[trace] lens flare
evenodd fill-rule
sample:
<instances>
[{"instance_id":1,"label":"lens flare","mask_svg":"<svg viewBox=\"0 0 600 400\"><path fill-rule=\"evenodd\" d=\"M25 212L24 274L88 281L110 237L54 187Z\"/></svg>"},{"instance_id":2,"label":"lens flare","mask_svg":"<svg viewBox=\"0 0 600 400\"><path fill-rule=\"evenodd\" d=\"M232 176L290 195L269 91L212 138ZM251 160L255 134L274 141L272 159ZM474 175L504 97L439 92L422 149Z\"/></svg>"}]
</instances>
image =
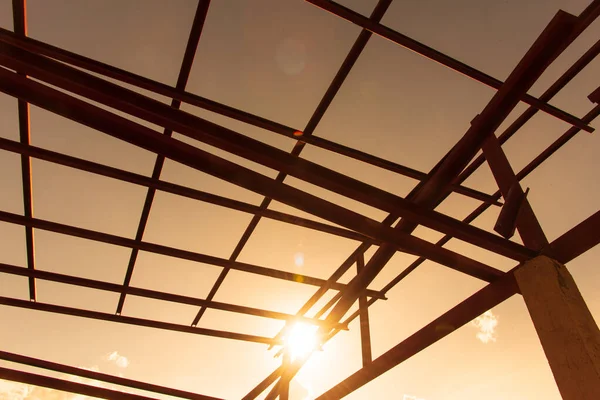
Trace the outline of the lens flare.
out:
<instances>
[{"instance_id":1,"label":"lens flare","mask_svg":"<svg viewBox=\"0 0 600 400\"><path fill-rule=\"evenodd\" d=\"M293 325L285 337L285 346L290 355L293 360L298 359L302 359L308 356L312 351L316 349L318 345L316 332L319 327L298 322Z\"/></svg>"}]
</instances>

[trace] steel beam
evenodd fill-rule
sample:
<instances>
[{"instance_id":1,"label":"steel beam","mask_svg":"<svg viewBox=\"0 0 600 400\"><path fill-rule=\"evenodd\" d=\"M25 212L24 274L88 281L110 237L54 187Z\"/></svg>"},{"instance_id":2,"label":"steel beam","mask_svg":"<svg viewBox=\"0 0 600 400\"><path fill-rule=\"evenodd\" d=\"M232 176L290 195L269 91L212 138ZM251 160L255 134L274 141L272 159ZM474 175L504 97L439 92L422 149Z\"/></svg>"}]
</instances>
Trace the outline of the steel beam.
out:
<instances>
[{"instance_id":1,"label":"steel beam","mask_svg":"<svg viewBox=\"0 0 600 400\"><path fill-rule=\"evenodd\" d=\"M210 0L199 0L189 36L176 85L176 90L184 90L187 84L202 31L210 3ZM143 237L150 213L156 190L150 187L147 192L139 223L137 229L135 239L140 242ZM138 250L132 248L123 284L126 288L130 283L138 254ZM153 170L152 178L159 180L165 160L165 157L159 154L156 159ZM123 309L126 296L125 291L120 296L117 307L116 313L121 313ZM181 105L181 101L173 99L170 106L174 109L179 109ZM165 129L163 134L169 137L172 136L173 131L169 129Z\"/></svg>"},{"instance_id":2,"label":"steel beam","mask_svg":"<svg viewBox=\"0 0 600 400\"><path fill-rule=\"evenodd\" d=\"M248 169L172 138L167 137L126 119L31 80L24 79L13 73L0 69L0 90L17 97L24 97L32 103L120 139L160 154L191 167L250 190L272 198L342 226L362 233L382 241L393 243L396 249L413 254L422 255L439 263L485 280L490 280L499 275L499 271L469 258L448 250L437 248L432 244L421 239L390 229L371 219L310 194L275 181ZM485 232L495 238L487 243L511 255L518 260L527 259L532 253L525 247Z\"/></svg>"},{"instance_id":3,"label":"steel beam","mask_svg":"<svg viewBox=\"0 0 600 400\"><path fill-rule=\"evenodd\" d=\"M67 392L76 393L97 398L116 400L156 400L156 398L132 394L90 385L64 380L36 374L0 367L0 378L32 385L44 387Z\"/></svg>"},{"instance_id":4,"label":"steel beam","mask_svg":"<svg viewBox=\"0 0 600 400\"><path fill-rule=\"evenodd\" d=\"M378 23L374 22L354 11L331 0L305 0L314 5L372 32L401 46L413 51L497 90L501 88L505 83L486 74L458 60L444 54L409 37ZM565 122L589 132L593 132L593 129L578 118L526 93L521 94L520 100ZM600 9L600 3L596 1L587 9L586 18L582 18L581 31L573 31L573 39L595 20Z\"/></svg>"},{"instance_id":5,"label":"steel beam","mask_svg":"<svg viewBox=\"0 0 600 400\"><path fill-rule=\"evenodd\" d=\"M31 226L38 229L105 243L128 248L134 248L144 251L196 262L228 268L245 272L298 283L319 286L325 284L326 280L305 275L297 274L241 262L234 262L221 258L144 241L139 241L119 236L44 220L35 218L28 218L17 214L0 211L0 221L6 222L23 226ZM341 290L347 286L336 282L330 289ZM377 291L367 290L368 295L383 298Z\"/></svg>"},{"instance_id":6,"label":"steel beam","mask_svg":"<svg viewBox=\"0 0 600 400\"><path fill-rule=\"evenodd\" d=\"M525 245L529 248L540 250L548 245L548 241L542 228L529 202L525 196L517 178L495 134L491 134L487 139L482 147L483 153L487 160L491 171L505 200L505 204L511 189L516 191L519 198L524 199L517 216L516 221L516 226Z\"/></svg>"},{"instance_id":7,"label":"steel beam","mask_svg":"<svg viewBox=\"0 0 600 400\"><path fill-rule=\"evenodd\" d=\"M557 94L574 78L596 58L600 52L600 39L595 44L588 49L577 61L554 82L540 97L541 100L546 102L551 100ZM499 144L503 144L507 141L532 118L537 114L538 110L534 107L530 107L525 111L498 136ZM455 182L463 182L478 168L486 161L483 154L475 159L461 174ZM589 125L589 123L582 118L583 122Z\"/></svg>"},{"instance_id":8,"label":"steel beam","mask_svg":"<svg viewBox=\"0 0 600 400\"><path fill-rule=\"evenodd\" d=\"M75 157L30 145L24 145L8 139L0 138L0 149L84 171L153 189L208 203L243 212L261 216L267 218L349 239L371 243L376 243L373 239L361 234L345 229L289 214L269 209L264 210L255 205L180 185L152 178L142 175Z\"/></svg>"},{"instance_id":9,"label":"steel beam","mask_svg":"<svg viewBox=\"0 0 600 400\"><path fill-rule=\"evenodd\" d=\"M301 132L302 136L298 143L307 143L316 147L355 159L414 179L421 180L425 179L427 174L409 167L395 163L350 147L310 134L308 128L303 132L291 127L227 106L188 92L178 90L169 86L132 73L76 54L30 38L18 38L8 31L0 28L0 41L12 44L23 49L55 59L143 89L187 103L231 118L290 138L297 139L297 133ZM485 202L491 202L488 194L467 187L451 185L452 189L461 194ZM366 31L365 35L372 35Z\"/></svg>"},{"instance_id":10,"label":"steel beam","mask_svg":"<svg viewBox=\"0 0 600 400\"><path fill-rule=\"evenodd\" d=\"M82 287L86 287L116 293L124 293L140 297L187 305L202 306L212 309L285 321L289 322L298 321L319 326L330 326L327 321L268 310L214 301L209 301L204 299L147 289L129 286L125 286L112 283L46 271L36 270L32 270L4 263L0 263L0 273L4 273L18 276L31 277L48 281L57 282ZM332 328L348 329L340 324L336 324Z\"/></svg>"},{"instance_id":11,"label":"steel beam","mask_svg":"<svg viewBox=\"0 0 600 400\"><path fill-rule=\"evenodd\" d=\"M261 336L196 327L153 320L94 311L45 303L26 301L24 300L0 296L0 304L13 307L74 316L104 321L114 322L177 332L189 333L198 335L243 341L251 343L255 343L271 345L283 344L270 338Z\"/></svg>"},{"instance_id":12,"label":"steel beam","mask_svg":"<svg viewBox=\"0 0 600 400\"><path fill-rule=\"evenodd\" d=\"M360 327L361 345L362 365L365 366L372 362L372 357L371 340L369 323L368 302L366 295L362 294L358 298L359 307ZM362 253L357 260L357 273L358 275L365 265L364 256Z\"/></svg>"},{"instance_id":13,"label":"steel beam","mask_svg":"<svg viewBox=\"0 0 600 400\"><path fill-rule=\"evenodd\" d=\"M7 44L0 43L0 63L10 68L22 68L30 75L54 85L156 124L161 125L195 139L303 180L352 199L382 210L392 212L431 228L449 234L473 244L516 260L522 260L514 253L525 250L518 245L479 228L463 224L458 220L426 208L420 207L403 198L314 163L294 156L276 148L190 114L169 107L162 103L54 61L29 53Z\"/></svg>"},{"instance_id":14,"label":"steel beam","mask_svg":"<svg viewBox=\"0 0 600 400\"><path fill-rule=\"evenodd\" d=\"M29 157L22 155L21 160L22 189L24 214L29 217L33 217L32 171L31 170L31 161ZM30 123L29 104L22 100L18 99L18 119L20 143L24 145L29 145L31 140ZM15 34L23 37L27 36L26 0L12 0L13 18L13 22ZM34 234L33 229L29 227L25 227L27 267L32 270L35 270L35 255ZM36 301L36 287L34 278L29 278L28 282L29 288L29 296L32 301Z\"/></svg>"},{"instance_id":15,"label":"steel beam","mask_svg":"<svg viewBox=\"0 0 600 400\"><path fill-rule=\"evenodd\" d=\"M0 359L14 363L22 364L32 367L40 368L75 376L83 377L89 379L137 389L165 395L194 400L220 400L217 398L166 387L133 380L86 369L79 368L57 363L3 351L0 351Z\"/></svg>"},{"instance_id":16,"label":"steel beam","mask_svg":"<svg viewBox=\"0 0 600 400\"><path fill-rule=\"evenodd\" d=\"M552 257L564 264L586 252L600 243L600 211L598 211L585 220L561 236L551 243L547 252Z\"/></svg>"}]
</instances>

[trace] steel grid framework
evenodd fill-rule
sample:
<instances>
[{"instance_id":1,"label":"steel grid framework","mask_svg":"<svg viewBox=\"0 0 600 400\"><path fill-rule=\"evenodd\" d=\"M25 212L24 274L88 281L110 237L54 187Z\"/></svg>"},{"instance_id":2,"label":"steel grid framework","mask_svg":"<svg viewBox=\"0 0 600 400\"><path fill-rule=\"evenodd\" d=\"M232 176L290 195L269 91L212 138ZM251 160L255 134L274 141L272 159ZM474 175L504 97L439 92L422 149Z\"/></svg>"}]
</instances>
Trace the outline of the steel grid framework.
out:
<instances>
[{"instance_id":1,"label":"steel grid framework","mask_svg":"<svg viewBox=\"0 0 600 400\"><path fill-rule=\"evenodd\" d=\"M599 40L537 99L526 92L546 69L600 14L600 1L594 0L578 17L559 11L504 83L380 23L392 0L380 0L368 18L329 0L306 1L363 28L304 130L290 127L185 91L211 0L199 0L175 88L27 37L26 1L13 0L14 33L0 28L0 90L18 99L19 142L0 138L0 149L21 155L24 215L0 211L0 221L25 227L28 268L0 263L0 273L28 277L30 301L0 297L3 305L196 334L261 343L271 346L281 345L286 327L273 338L196 327L207 308L287 321L303 320L318 326L321 343L328 341L359 317L363 368L318 398L340 398L382 374L518 292L513 273L524 262L542 254L566 264L600 242L600 211L549 243L519 183L580 131L594 131L589 125L600 113L598 88L589 88L595 107L580 119L547 103L600 53ZM423 172L314 135L317 126L373 34L378 35L497 90L491 101L474 119L465 135L429 173ZM35 218L33 213L31 157L148 188L135 239L122 237ZM485 281L490 284L379 357L372 360L368 308L427 259ZM144 241L143 236L157 190L248 213L254 215L228 260ZM263 217L362 242L327 280L240 262L236 260ZM153 173L149 177L30 145L29 103L156 153ZM132 250L122 285L35 269L34 232L39 229L121 246ZM203 299L130 286L139 250L223 267L208 296ZM216 294L231 269L319 287L295 315L214 301ZM418 184L405 199L299 157L307 144L418 180ZM519 172L514 172L501 147L540 110L572 126ZM119 293L120 298L114 314L37 302L35 281L39 279ZM167 158L265 196L259 207L159 179ZM191 399L215 398L117 377L0 351L0 359L156 393ZM127 295L197 306L199 311L189 326L121 315ZM180 110L183 102L296 140L293 150L287 153ZM104 398L142 399L149 398L0 367L1 378ZM283 183L288 175L390 213L383 221L376 221ZM251 400L273 385L266 399L287 399L289 383L306 360L291 361L284 353L283 364L243 397ZM442 247L453 237L514 260L519 264L507 273ZM171 137L176 132L279 171L274 180ZM367 287L397 251L420 257L378 292ZM433 210L453 192L481 201L481 205L461 221ZM489 207L503 207L497 225L521 235L523 245L478 228L470 224ZM464 181L486 161L500 190L491 195L463 186ZM328 221L324 223L268 209L273 199ZM162 134L80 99L92 101L163 127ZM411 235L419 224L446 234L434 245ZM520 101L531 106L497 137L495 131ZM111 82L107 78L172 98L169 106ZM310 319L306 315L329 289L338 293ZM357 274L347 285L337 282L355 264ZM359 310L343 321L343 316L358 300ZM380 247L366 263L364 253L374 245ZM453 329L436 329L441 323Z\"/></svg>"}]
</instances>

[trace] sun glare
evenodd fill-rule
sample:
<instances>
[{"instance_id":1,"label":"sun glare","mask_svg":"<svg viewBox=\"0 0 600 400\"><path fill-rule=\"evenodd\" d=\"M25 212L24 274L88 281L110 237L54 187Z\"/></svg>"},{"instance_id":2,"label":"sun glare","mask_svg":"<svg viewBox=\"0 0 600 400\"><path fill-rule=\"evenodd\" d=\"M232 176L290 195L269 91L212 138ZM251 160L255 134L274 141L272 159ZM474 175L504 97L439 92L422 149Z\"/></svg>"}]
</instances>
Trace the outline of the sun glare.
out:
<instances>
[{"instance_id":1,"label":"sun glare","mask_svg":"<svg viewBox=\"0 0 600 400\"><path fill-rule=\"evenodd\" d=\"M291 328L285 338L285 346L290 355L292 360L305 358L314 350L316 349L318 345L316 332L318 327L304 323L296 322Z\"/></svg>"}]
</instances>

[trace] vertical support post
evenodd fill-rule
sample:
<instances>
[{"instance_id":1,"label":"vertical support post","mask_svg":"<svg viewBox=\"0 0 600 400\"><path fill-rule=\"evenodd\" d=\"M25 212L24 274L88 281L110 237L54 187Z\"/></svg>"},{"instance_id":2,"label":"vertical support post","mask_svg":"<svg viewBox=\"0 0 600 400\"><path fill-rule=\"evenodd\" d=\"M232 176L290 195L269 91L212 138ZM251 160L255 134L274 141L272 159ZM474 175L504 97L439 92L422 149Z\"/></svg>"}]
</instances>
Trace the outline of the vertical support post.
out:
<instances>
[{"instance_id":1,"label":"vertical support post","mask_svg":"<svg viewBox=\"0 0 600 400\"><path fill-rule=\"evenodd\" d=\"M289 398L290 375L285 371L290 367L291 363L291 357L288 350L283 351L283 358L282 363L283 371L282 375L280 379L279 392L279 400L288 400Z\"/></svg>"},{"instance_id":2,"label":"vertical support post","mask_svg":"<svg viewBox=\"0 0 600 400\"><path fill-rule=\"evenodd\" d=\"M358 297L361 340L362 359L363 367L372 362L372 355L369 323L368 310L368 302L366 294L364 292ZM363 269L365 264L364 259L364 254L360 251L357 258L357 275Z\"/></svg>"},{"instance_id":3,"label":"vertical support post","mask_svg":"<svg viewBox=\"0 0 600 400\"><path fill-rule=\"evenodd\" d=\"M22 190L23 196L23 212L26 217L33 217L32 177L30 156L25 155L21 155ZM30 145L31 140L30 129L30 114L29 103L19 99L18 102L18 118L20 143L26 145ZM18 35L25 37L27 33L26 0L13 0L12 4L13 10L13 16L14 32ZM25 227L27 266L30 270L35 270L34 231L32 227ZM36 301L36 286L34 277L29 277L29 296L31 301Z\"/></svg>"},{"instance_id":4,"label":"vertical support post","mask_svg":"<svg viewBox=\"0 0 600 400\"><path fill-rule=\"evenodd\" d=\"M540 256L527 262L515 272L515 277L528 309L562 397L566 400L585 400L600 399L600 331L593 318L572 277L564 265L546 256Z\"/></svg>"}]
</instances>

